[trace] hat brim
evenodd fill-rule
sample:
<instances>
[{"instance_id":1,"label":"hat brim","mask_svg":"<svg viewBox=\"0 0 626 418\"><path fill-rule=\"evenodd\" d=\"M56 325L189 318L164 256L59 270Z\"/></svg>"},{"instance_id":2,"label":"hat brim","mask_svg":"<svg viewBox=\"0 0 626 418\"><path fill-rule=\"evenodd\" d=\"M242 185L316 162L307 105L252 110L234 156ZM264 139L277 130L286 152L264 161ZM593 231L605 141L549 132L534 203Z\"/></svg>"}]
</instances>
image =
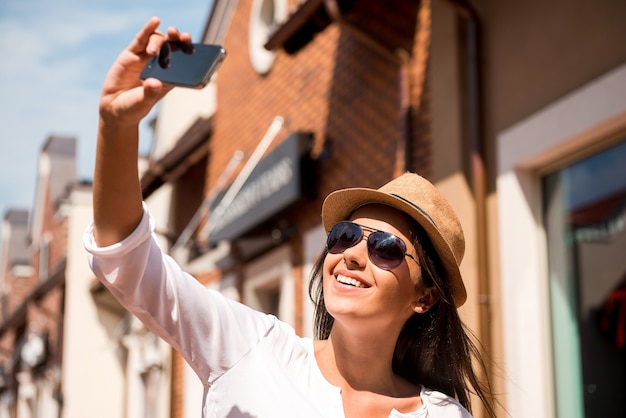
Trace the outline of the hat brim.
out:
<instances>
[{"instance_id":1,"label":"hat brim","mask_svg":"<svg viewBox=\"0 0 626 418\"><path fill-rule=\"evenodd\" d=\"M366 188L350 188L336 191L328 195L322 206L322 222L327 232L338 222L349 218L354 211L360 207L369 204L383 204L394 208L408 215L423 227L430 239L437 253L448 276L455 306L459 307L467 300L467 294L458 265L451 249L429 216L417 207L404 200L387 193L378 190Z\"/></svg>"}]
</instances>

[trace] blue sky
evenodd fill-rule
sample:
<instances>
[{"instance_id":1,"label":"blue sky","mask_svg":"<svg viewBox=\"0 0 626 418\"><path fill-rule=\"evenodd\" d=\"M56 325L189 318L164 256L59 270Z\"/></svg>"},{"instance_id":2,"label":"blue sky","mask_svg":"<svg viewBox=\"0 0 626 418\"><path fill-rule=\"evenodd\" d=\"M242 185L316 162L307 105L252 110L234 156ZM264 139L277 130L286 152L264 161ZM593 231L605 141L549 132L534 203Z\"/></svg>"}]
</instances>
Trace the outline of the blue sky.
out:
<instances>
[{"instance_id":1,"label":"blue sky","mask_svg":"<svg viewBox=\"0 0 626 418\"><path fill-rule=\"evenodd\" d=\"M78 141L78 174L81 179L92 179L99 94L102 81L111 63L132 37L151 16L160 16L162 30L171 24L191 33L195 40L199 40L207 18L212 0L190 0L183 2L168 0L0 0L0 28L3 34L0 38L0 133L0 212L3 217L8 208L31 209L34 201L38 155L47 137L51 135L75 136ZM149 141L144 127L142 131L142 147L146 148Z\"/></svg>"}]
</instances>

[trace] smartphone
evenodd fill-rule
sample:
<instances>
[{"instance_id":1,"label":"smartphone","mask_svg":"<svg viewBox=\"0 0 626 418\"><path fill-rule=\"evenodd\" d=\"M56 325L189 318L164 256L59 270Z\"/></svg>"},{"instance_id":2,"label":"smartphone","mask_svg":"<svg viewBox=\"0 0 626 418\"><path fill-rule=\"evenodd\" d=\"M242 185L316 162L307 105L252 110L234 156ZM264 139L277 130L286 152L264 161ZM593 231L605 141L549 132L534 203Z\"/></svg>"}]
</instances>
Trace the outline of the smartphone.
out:
<instances>
[{"instance_id":1,"label":"smartphone","mask_svg":"<svg viewBox=\"0 0 626 418\"><path fill-rule=\"evenodd\" d=\"M163 45L158 55L150 59L140 74L142 80L152 77L160 80L164 83L176 86L192 88L202 88L207 84L226 56L226 50L220 45L192 43L187 43L176 41L167 41Z\"/></svg>"}]
</instances>

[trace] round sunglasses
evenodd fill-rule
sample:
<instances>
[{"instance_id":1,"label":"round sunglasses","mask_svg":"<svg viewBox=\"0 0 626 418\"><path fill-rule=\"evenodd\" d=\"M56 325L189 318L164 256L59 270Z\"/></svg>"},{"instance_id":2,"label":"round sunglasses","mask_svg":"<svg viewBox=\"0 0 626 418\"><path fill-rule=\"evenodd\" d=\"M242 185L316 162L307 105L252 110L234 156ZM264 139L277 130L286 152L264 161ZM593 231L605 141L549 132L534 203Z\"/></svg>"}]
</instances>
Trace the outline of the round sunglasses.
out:
<instances>
[{"instance_id":1,"label":"round sunglasses","mask_svg":"<svg viewBox=\"0 0 626 418\"><path fill-rule=\"evenodd\" d=\"M399 237L391 233L375 229L348 221L341 221L331 228L328 234L327 241L327 250L333 254L340 254L359 243L365 236L364 230L373 231L366 237L367 245L368 255L373 264L384 270L391 270L397 267L404 261L404 257L407 256L417 262L414 256L406 252L407 248L405 242Z\"/></svg>"}]
</instances>

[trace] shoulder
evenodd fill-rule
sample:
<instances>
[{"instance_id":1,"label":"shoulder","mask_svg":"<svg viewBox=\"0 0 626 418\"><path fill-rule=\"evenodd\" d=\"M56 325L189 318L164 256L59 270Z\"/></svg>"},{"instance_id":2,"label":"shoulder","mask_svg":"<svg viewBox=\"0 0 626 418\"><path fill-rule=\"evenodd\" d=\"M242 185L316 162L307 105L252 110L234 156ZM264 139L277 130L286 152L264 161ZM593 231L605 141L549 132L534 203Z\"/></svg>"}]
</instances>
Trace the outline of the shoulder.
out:
<instances>
[{"instance_id":1,"label":"shoulder","mask_svg":"<svg viewBox=\"0 0 626 418\"><path fill-rule=\"evenodd\" d=\"M470 413L454 398L443 393L426 388L422 388L421 396L423 404L427 412L426 417L465 418L472 418Z\"/></svg>"}]
</instances>

